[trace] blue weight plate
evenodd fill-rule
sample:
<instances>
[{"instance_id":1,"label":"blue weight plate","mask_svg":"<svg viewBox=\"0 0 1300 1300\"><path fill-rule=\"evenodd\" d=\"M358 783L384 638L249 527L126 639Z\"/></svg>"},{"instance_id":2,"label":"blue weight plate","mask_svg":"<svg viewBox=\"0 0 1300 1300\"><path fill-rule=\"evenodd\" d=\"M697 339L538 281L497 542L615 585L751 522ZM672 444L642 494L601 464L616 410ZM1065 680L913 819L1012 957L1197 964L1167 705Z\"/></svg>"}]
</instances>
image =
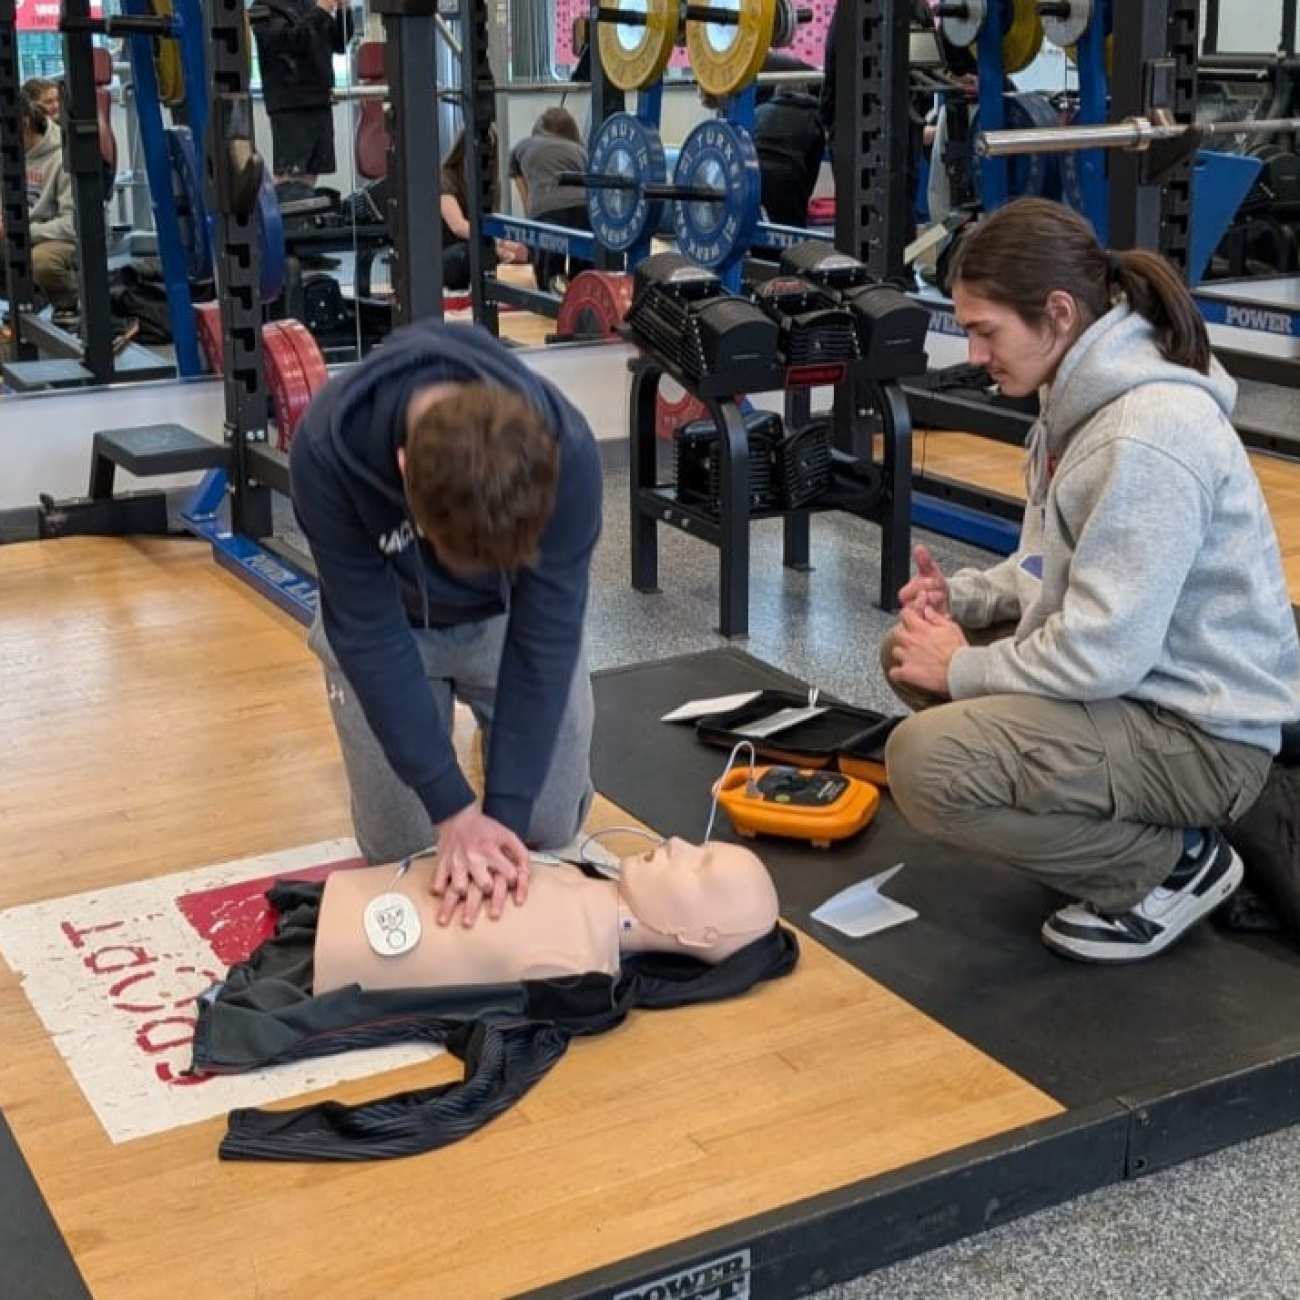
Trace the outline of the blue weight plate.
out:
<instances>
[{"instance_id":1,"label":"blue weight plate","mask_svg":"<svg viewBox=\"0 0 1300 1300\"><path fill-rule=\"evenodd\" d=\"M722 193L721 200L679 199L673 205L673 224L680 251L694 263L723 271L741 260L750 246L761 212L761 173L758 155L748 130L722 119L708 119L694 128L683 142L672 182L675 186L710 189Z\"/></svg>"},{"instance_id":2,"label":"blue weight plate","mask_svg":"<svg viewBox=\"0 0 1300 1300\"><path fill-rule=\"evenodd\" d=\"M283 288L285 259L285 245L282 215L274 184L268 171L264 171L258 192L257 223L260 229L261 253L260 293L263 302L278 300Z\"/></svg>"},{"instance_id":3,"label":"blue weight plate","mask_svg":"<svg viewBox=\"0 0 1300 1300\"><path fill-rule=\"evenodd\" d=\"M591 231L601 244L614 251L626 251L657 232L662 217L663 201L646 197L643 187L648 184L664 185L668 178L663 147L657 131L630 113L615 113L605 119L598 130L589 150L589 172L594 176L612 177L626 184L628 188L607 188L595 185L588 189L587 205Z\"/></svg>"},{"instance_id":4,"label":"blue weight plate","mask_svg":"<svg viewBox=\"0 0 1300 1300\"><path fill-rule=\"evenodd\" d=\"M205 210L202 179L199 170L196 151L191 131L186 127L170 127L164 133L172 182L172 196L187 279L191 281L207 279L211 274L211 251L207 216Z\"/></svg>"}]
</instances>

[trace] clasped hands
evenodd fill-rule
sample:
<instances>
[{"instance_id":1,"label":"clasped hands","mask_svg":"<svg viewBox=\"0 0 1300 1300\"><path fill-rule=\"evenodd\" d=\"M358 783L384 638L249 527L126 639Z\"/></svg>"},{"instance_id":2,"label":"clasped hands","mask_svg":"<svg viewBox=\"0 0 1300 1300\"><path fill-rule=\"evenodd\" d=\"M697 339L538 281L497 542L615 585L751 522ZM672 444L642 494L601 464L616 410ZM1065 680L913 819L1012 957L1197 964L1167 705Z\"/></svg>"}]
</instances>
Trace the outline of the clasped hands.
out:
<instances>
[{"instance_id":1,"label":"clasped hands","mask_svg":"<svg viewBox=\"0 0 1300 1300\"><path fill-rule=\"evenodd\" d=\"M440 901L435 915L438 925L450 925L459 907L461 925L472 928L485 906L488 918L495 921L503 914L508 896L512 896L516 905L522 905L527 897L530 872L530 856L524 843L509 829L486 814L475 803L439 824L437 860L430 884L430 893Z\"/></svg>"},{"instance_id":2,"label":"clasped hands","mask_svg":"<svg viewBox=\"0 0 1300 1300\"><path fill-rule=\"evenodd\" d=\"M941 695L948 695L948 668L953 655L968 644L960 625L951 617L946 579L926 547L919 545L912 550L916 573L899 591L900 613L899 624L893 635L893 666L887 671L891 682L911 686Z\"/></svg>"}]
</instances>

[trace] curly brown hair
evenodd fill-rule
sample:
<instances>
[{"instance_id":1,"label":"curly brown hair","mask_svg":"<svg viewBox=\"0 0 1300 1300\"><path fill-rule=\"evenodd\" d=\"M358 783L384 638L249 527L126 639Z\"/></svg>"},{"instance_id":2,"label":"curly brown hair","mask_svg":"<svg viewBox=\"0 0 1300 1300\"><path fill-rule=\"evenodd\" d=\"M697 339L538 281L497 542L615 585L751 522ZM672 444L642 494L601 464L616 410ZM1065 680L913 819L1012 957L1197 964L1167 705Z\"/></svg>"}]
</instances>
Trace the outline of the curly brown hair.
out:
<instances>
[{"instance_id":1,"label":"curly brown hair","mask_svg":"<svg viewBox=\"0 0 1300 1300\"><path fill-rule=\"evenodd\" d=\"M516 391L483 382L461 384L423 411L410 428L405 445L405 488L412 519L449 568L512 570L537 563L540 539L554 511L560 457L555 433L534 405Z\"/></svg>"}]
</instances>

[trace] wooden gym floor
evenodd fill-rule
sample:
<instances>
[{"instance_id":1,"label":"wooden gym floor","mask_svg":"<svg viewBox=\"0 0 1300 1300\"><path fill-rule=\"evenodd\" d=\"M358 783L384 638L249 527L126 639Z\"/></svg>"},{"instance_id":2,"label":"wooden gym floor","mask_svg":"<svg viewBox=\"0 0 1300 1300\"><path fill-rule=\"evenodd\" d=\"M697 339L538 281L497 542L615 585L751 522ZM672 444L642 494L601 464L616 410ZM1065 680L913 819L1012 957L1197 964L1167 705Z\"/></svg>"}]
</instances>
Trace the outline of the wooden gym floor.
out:
<instances>
[{"instance_id":1,"label":"wooden gym floor","mask_svg":"<svg viewBox=\"0 0 1300 1300\"><path fill-rule=\"evenodd\" d=\"M96 1300L173 1296L358 1295L500 1297L538 1289L562 1296L566 1281L710 1233L721 1242L741 1222L785 1213L868 1179L897 1180L1000 1138L1013 1145L1061 1115L1063 1105L805 936L796 974L734 1003L639 1015L609 1035L579 1043L523 1103L471 1139L438 1153L385 1164L322 1166L219 1164L215 1152L225 1124L219 1117L113 1143L13 970L0 964L0 1105L71 1254ZM318 673L299 626L213 563L207 546L193 540L76 539L0 546L0 657L7 687L0 698L1 911L348 836L347 796ZM1258 458L1285 544L1293 599L1300 599L1300 467ZM331 1087L321 1095L356 1100L451 1078L446 1057ZM1007 491L1014 472L1008 450L973 439L965 453L998 458L964 476ZM931 434L925 456L931 471L963 476L960 442ZM625 824L626 813L600 801L591 825Z\"/></svg>"}]
</instances>

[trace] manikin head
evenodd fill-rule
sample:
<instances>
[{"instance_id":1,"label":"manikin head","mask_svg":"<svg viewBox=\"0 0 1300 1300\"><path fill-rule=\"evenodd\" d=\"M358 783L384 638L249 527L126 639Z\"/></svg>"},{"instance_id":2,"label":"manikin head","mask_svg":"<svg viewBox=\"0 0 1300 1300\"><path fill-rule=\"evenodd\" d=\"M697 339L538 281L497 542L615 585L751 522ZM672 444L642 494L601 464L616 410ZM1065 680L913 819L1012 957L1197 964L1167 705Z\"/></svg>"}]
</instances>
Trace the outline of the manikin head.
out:
<instances>
[{"instance_id":1,"label":"manikin head","mask_svg":"<svg viewBox=\"0 0 1300 1300\"><path fill-rule=\"evenodd\" d=\"M739 845L713 842L697 846L674 836L646 852L623 859L619 883L620 896L639 924L667 942L646 944L633 932L625 938L625 947L640 946L680 950L710 962L720 962L772 929L780 915L776 891L766 867L752 850Z\"/></svg>"}]
</instances>

